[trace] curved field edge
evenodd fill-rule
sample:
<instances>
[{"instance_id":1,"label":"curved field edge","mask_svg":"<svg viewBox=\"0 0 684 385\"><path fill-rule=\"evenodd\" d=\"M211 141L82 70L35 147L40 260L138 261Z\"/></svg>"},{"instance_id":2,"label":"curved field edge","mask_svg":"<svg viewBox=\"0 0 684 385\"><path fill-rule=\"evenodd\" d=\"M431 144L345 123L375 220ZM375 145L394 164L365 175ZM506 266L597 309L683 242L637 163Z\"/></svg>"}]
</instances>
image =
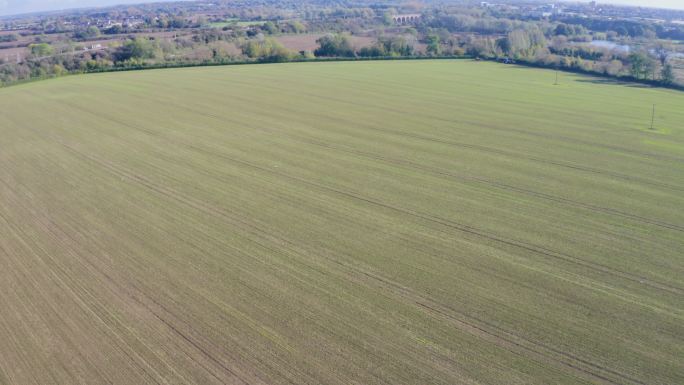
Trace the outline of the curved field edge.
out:
<instances>
[{"instance_id":1,"label":"curved field edge","mask_svg":"<svg viewBox=\"0 0 684 385\"><path fill-rule=\"evenodd\" d=\"M0 90L0 309L0 383L318 383L335 384L574 383L667 384L683 382L684 255L684 96L674 91L591 82L593 78L567 74L554 86L554 72L471 61L348 62L178 69L69 77ZM656 105L655 129L650 130L652 105Z\"/></svg>"},{"instance_id":2,"label":"curved field edge","mask_svg":"<svg viewBox=\"0 0 684 385\"><path fill-rule=\"evenodd\" d=\"M146 64L135 66L127 66L88 70L84 72L72 72L61 75L45 76L7 83L0 84L0 88L9 87L70 76L80 76L89 74L168 69L252 65L298 63L363 62L390 61L416 61L455 60L469 60L493 62L499 62L499 59L487 58L474 58L470 56L437 56L433 57L419 56L387 56L385 57L321 57L309 59L292 59L284 61L258 60L236 61L231 60L226 61L191 63L172 63ZM559 67L555 65L551 65L526 61L519 61L508 65L553 70L565 74L583 75L590 79L598 84L602 83L636 87L655 88L684 91L684 86L678 83L663 83L662 81L639 78L627 75L617 76L577 68Z\"/></svg>"}]
</instances>

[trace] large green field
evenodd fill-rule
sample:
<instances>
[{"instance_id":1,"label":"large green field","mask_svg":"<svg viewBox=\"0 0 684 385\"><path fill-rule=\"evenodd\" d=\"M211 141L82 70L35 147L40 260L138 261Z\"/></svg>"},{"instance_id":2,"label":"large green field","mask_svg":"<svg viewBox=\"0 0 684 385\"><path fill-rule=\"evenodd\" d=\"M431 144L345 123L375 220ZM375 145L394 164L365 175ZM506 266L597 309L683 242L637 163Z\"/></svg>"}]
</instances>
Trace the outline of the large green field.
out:
<instances>
[{"instance_id":1,"label":"large green field","mask_svg":"<svg viewBox=\"0 0 684 385\"><path fill-rule=\"evenodd\" d=\"M587 384L684 384L684 93L609 82L565 73L554 86L554 72L489 63L447 60L287 64L162 70L77 76L0 89L0 384ZM655 129L650 129L652 104L656 104Z\"/></svg>"}]
</instances>

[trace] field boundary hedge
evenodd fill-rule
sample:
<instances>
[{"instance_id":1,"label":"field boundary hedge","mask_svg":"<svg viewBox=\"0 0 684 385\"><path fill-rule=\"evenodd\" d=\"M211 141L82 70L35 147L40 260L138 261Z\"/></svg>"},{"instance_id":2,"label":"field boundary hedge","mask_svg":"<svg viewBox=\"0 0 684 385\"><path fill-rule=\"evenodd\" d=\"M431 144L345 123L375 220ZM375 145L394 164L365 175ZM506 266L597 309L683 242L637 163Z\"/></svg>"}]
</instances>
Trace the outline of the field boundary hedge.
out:
<instances>
[{"instance_id":1,"label":"field boundary hedge","mask_svg":"<svg viewBox=\"0 0 684 385\"><path fill-rule=\"evenodd\" d=\"M643 79L639 79L632 76L615 76L574 67L558 67L554 65L547 65L543 63L530 62L522 60L518 60L513 64L521 66L544 69L559 70L557 71L579 74L586 75L598 78L611 80L616 82L631 83L646 85L656 88L663 88L684 91L684 85L674 83L672 84L665 84L657 80ZM490 61L496 61L496 59L486 59Z\"/></svg>"},{"instance_id":2,"label":"field boundary hedge","mask_svg":"<svg viewBox=\"0 0 684 385\"><path fill-rule=\"evenodd\" d=\"M84 73L100 73L141 70L172 68L200 67L215 66L247 65L270 64L298 63L319 62L344 62L367 61L399 61L422 60L465 60L474 58L467 56L441 56L437 57L417 56L399 56L395 57L325 57L308 59L302 58L287 60L257 60L235 61L202 62L200 63L166 63L120 67L114 67L87 71Z\"/></svg>"},{"instance_id":3,"label":"field boundary hedge","mask_svg":"<svg viewBox=\"0 0 684 385\"><path fill-rule=\"evenodd\" d=\"M233 60L200 62L195 63L187 62L172 62L152 64L145 64L130 66L117 66L106 68L101 68L70 73L59 76L38 77L8 84L0 85L1 88L61 77L77 75L101 73L136 71L160 69L229 66L269 64L296 63L337 62L380 61L441 60L479 60L493 62L500 62L495 58L477 58L466 55L462 56L403 56L369 57L332 57L310 58L300 58L288 60L271 60L267 59L231 61ZM514 65L535 68L557 70L563 72L580 74L602 79L606 79L622 83L630 83L646 85L656 88L661 88L684 91L684 85L674 84L664 84L660 82L647 79L638 79L631 76L614 76L572 67L560 67L522 60L518 60L509 65Z\"/></svg>"}]
</instances>

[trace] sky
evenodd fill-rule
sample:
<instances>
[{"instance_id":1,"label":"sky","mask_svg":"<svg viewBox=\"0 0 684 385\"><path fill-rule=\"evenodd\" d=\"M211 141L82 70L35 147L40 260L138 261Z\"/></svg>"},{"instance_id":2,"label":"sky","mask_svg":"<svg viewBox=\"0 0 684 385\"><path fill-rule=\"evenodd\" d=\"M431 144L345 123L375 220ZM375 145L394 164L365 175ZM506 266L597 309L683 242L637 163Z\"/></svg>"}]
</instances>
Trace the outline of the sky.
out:
<instances>
[{"instance_id":1,"label":"sky","mask_svg":"<svg viewBox=\"0 0 684 385\"><path fill-rule=\"evenodd\" d=\"M139 4L147 2L153 2L170 1L168 0L0 0L0 16L36 12L50 11L74 8L108 6L122 4Z\"/></svg>"},{"instance_id":2,"label":"sky","mask_svg":"<svg viewBox=\"0 0 684 385\"><path fill-rule=\"evenodd\" d=\"M128 3L138 3L160 1L165 0L0 0L0 16L32 12L51 11L71 8L86 7L105 6ZM659 7L679 9L684 9L684 0L598 0L599 3L625 4L628 5L646 5L654 7Z\"/></svg>"},{"instance_id":3,"label":"sky","mask_svg":"<svg viewBox=\"0 0 684 385\"><path fill-rule=\"evenodd\" d=\"M597 3L608 4L632 5L635 6L644 6L666 8L677 9L684 10L684 0L597 0Z\"/></svg>"}]
</instances>

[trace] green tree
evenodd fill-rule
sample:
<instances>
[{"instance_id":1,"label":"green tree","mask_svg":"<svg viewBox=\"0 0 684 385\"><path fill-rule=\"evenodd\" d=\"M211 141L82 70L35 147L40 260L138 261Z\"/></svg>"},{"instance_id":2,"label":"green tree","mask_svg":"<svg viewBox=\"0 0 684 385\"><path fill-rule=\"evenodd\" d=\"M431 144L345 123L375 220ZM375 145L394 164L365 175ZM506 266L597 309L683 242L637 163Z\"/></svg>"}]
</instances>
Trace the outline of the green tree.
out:
<instances>
[{"instance_id":1,"label":"green tree","mask_svg":"<svg viewBox=\"0 0 684 385\"><path fill-rule=\"evenodd\" d=\"M88 38L95 38L99 36L100 36L100 31L98 27L96 26L89 26L86 30L86 34Z\"/></svg>"},{"instance_id":2,"label":"green tree","mask_svg":"<svg viewBox=\"0 0 684 385\"><path fill-rule=\"evenodd\" d=\"M355 56L355 53L348 36L341 34L329 34L318 39L319 48L314 51L315 56L340 57L351 57Z\"/></svg>"},{"instance_id":3,"label":"green tree","mask_svg":"<svg viewBox=\"0 0 684 385\"><path fill-rule=\"evenodd\" d=\"M273 22L269 21L265 23L261 28L265 33L270 34L277 34L279 31L279 29Z\"/></svg>"},{"instance_id":4,"label":"green tree","mask_svg":"<svg viewBox=\"0 0 684 385\"><path fill-rule=\"evenodd\" d=\"M670 85L674 83L675 82L675 78L673 68L671 64L667 63L662 67L661 74L661 82L666 85Z\"/></svg>"},{"instance_id":5,"label":"green tree","mask_svg":"<svg viewBox=\"0 0 684 385\"><path fill-rule=\"evenodd\" d=\"M112 34L120 34L126 31L124 29L121 25L115 25L113 26L108 28L104 30L104 33L109 35Z\"/></svg>"},{"instance_id":6,"label":"green tree","mask_svg":"<svg viewBox=\"0 0 684 385\"><path fill-rule=\"evenodd\" d=\"M38 44L33 44L29 45L29 49L30 51L32 56L39 57L43 57L51 55L53 53L53 49L49 44L45 43L40 43Z\"/></svg>"},{"instance_id":7,"label":"green tree","mask_svg":"<svg viewBox=\"0 0 684 385\"><path fill-rule=\"evenodd\" d=\"M554 34L558 36L558 35L562 35L567 36L571 34L567 24L561 23L556 26Z\"/></svg>"},{"instance_id":8,"label":"green tree","mask_svg":"<svg viewBox=\"0 0 684 385\"><path fill-rule=\"evenodd\" d=\"M648 56L645 52L632 52L628 58L630 62L630 73L634 78L639 79L646 79L655 69L655 63L653 59Z\"/></svg>"},{"instance_id":9,"label":"green tree","mask_svg":"<svg viewBox=\"0 0 684 385\"><path fill-rule=\"evenodd\" d=\"M180 29L185 28L189 25L188 24L186 20L180 17L175 17L170 21L168 22L168 26L169 28Z\"/></svg>"},{"instance_id":10,"label":"green tree","mask_svg":"<svg viewBox=\"0 0 684 385\"><path fill-rule=\"evenodd\" d=\"M639 53L633 53L629 55L630 67L630 74L637 79L640 78L644 71L645 65L645 58L643 54Z\"/></svg>"},{"instance_id":11,"label":"green tree","mask_svg":"<svg viewBox=\"0 0 684 385\"><path fill-rule=\"evenodd\" d=\"M113 53L114 62L122 62L134 59L150 59L155 57L155 46L153 42L149 40L141 38L138 38L126 41L123 45L117 48Z\"/></svg>"},{"instance_id":12,"label":"green tree","mask_svg":"<svg viewBox=\"0 0 684 385\"><path fill-rule=\"evenodd\" d=\"M298 34L306 32L306 26L300 22L295 20L290 23L293 32Z\"/></svg>"},{"instance_id":13,"label":"green tree","mask_svg":"<svg viewBox=\"0 0 684 385\"><path fill-rule=\"evenodd\" d=\"M393 25L394 21L393 17L398 13L396 9L392 8L389 8L383 15L383 23L388 26Z\"/></svg>"},{"instance_id":14,"label":"green tree","mask_svg":"<svg viewBox=\"0 0 684 385\"><path fill-rule=\"evenodd\" d=\"M675 51L674 45L670 42L661 42L656 45L653 51L654 51L655 55L660 62L661 66L664 67L670 54L670 52Z\"/></svg>"},{"instance_id":15,"label":"green tree","mask_svg":"<svg viewBox=\"0 0 684 385\"><path fill-rule=\"evenodd\" d=\"M246 41L242 46L243 54L251 58L261 60L259 61L274 62L281 62L291 60L295 54L286 48L276 40L271 38L257 40L257 39Z\"/></svg>"},{"instance_id":16,"label":"green tree","mask_svg":"<svg viewBox=\"0 0 684 385\"><path fill-rule=\"evenodd\" d=\"M409 35L407 36L402 36L380 37L375 44L384 47L384 50L388 56L409 56L413 55L414 47L413 43L408 39L416 39Z\"/></svg>"},{"instance_id":17,"label":"green tree","mask_svg":"<svg viewBox=\"0 0 684 385\"><path fill-rule=\"evenodd\" d=\"M496 43L505 52L514 57L530 57L534 56L538 49L546 46L546 40L542 31L537 28L533 28L528 30L518 29L510 32L506 37L507 41L500 41ZM502 48L508 48L506 50Z\"/></svg>"},{"instance_id":18,"label":"green tree","mask_svg":"<svg viewBox=\"0 0 684 385\"><path fill-rule=\"evenodd\" d=\"M369 47L364 47L359 50L358 54L362 57L382 57L387 56L387 53L383 45L374 44L373 46Z\"/></svg>"},{"instance_id":19,"label":"green tree","mask_svg":"<svg viewBox=\"0 0 684 385\"><path fill-rule=\"evenodd\" d=\"M481 38L476 38L471 41L467 48L466 53L474 57L486 57L490 58L495 56L497 52L498 46L497 48L496 40L488 37Z\"/></svg>"},{"instance_id":20,"label":"green tree","mask_svg":"<svg viewBox=\"0 0 684 385\"><path fill-rule=\"evenodd\" d=\"M441 54L441 43L440 38L438 35L432 34L427 37L427 46L426 50L428 54L435 56L437 56Z\"/></svg>"},{"instance_id":21,"label":"green tree","mask_svg":"<svg viewBox=\"0 0 684 385\"><path fill-rule=\"evenodd\" d=\"M16 34L9 34L5 35L0 35L0 43L7 42L13 42L18 40L18 38Z\"/></svg>"},{"instance_id":22,"label":"green tree","mask_svg":"<svg viewBox=\"0 0 684 385\"><path fill-rule=\"evenodd\" d=\"M502 38L497 40L496 43L497 47L499 48L501 52L508 53L512 51L511 41L507 36L506 38Z\"/></svg>"},{"instance_id":23,"label":"green tree","mask_svg":"<svg viewBox=\"0 0 684 385\"><path fill-rule=\"evenodd\" d=\"M74 33L74 38L83 40L86 39L92 39L97 37L100 36L100 31L98 27L94 26L90 26L88 27L83 29L79 29L75 32Z\"/></svg>"},{"instance_id":24,"label":"green tree","mask_svg":"<svg viewBox=\"0 0 684 385\"><path fill-rule=\"evenodd\" d=\"M52 68L52 73L57 76L62 76L67 73L66 69L60 64L54 64Z\"/></svg>"}]
</instances>

